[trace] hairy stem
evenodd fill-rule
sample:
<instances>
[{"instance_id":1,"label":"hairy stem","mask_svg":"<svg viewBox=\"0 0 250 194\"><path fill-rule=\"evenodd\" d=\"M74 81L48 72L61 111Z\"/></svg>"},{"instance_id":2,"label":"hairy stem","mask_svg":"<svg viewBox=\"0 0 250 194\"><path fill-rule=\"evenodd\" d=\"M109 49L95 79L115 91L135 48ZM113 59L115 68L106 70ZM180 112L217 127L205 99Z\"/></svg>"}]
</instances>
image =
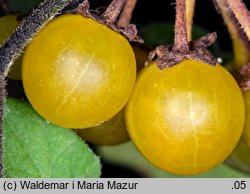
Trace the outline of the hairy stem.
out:
<instances>
[{"instance_id":1,"label":"hairy stem","mask_svg":"<svg viewBox=\"0 0 250 194\"><path fill-rule=\"evenodd\" d=\"M229 9L229 5L227 1L228 0L214 0L216 7L221 14L227 26L231 38L233 43L234 57L234 63L237 68L242 66L250 61L250 42L249 42L247 37L243 30L242 30L238 20L237 19L231 9Z\"/></svg>"},{"instance_id":2,"label":"hairy stem","mask_svg":"<svg viewBox=\"0 0 250 194\"><path fill-rule=\"evenodd\" d=\"M23 21L10 38L0 49L0 68L1 72L6 72L13 62L21 53L24 48L28 43L46 23L50 21L54 16L70 3L73 0L46 0L26 18Z\"/></svg>"},{"instance_id":3,"label":"hairy stem","mask_svg":"<svg viewBox=\"0 0 250 194\"><path fill-rule=\"evenodd\" d=\"M250 13L247 8L243 1L241 0L227 0L228 4L229 4L229 8L230 8L240 24L242 28L246 34L249 40L250 40Z\"/></svg>"},{"instance_id":4,"label":"hairy stem","mask_svg":"<svg viewBox=\"0 0 250 194\"><path fill-rule=\"evenodd\" d=\"M123 7L126 1L127 0L113 0L106 10L103 14L102 16L108 21L112 23L114 23L117 19L120 14Z\"/></svg>"},{"instance_id":5,"label":"hairy stem","mask_svg":"<svg viewBox=\"0 0 250 194\"><path fill-rule=\"evenodd\" d=\"M174 45L173 50L175 51L179 51L185 53L189 51L187 34L187 30L186 11L186 0L176 0L176 11L175 30Z\"/></svg>"},{"instance_id":6,"label":"hairy stem","mask_svg":"<svg viewBox=\"0 0 250 194\"><path fill-rule=\"evenodd\" d=\"M192 40L192 30L193 20L195 5L195 0L186 0L186 12L187 28L187 32L188 42Z\"/></svg>"},{"instance_id":7,"label":"hairy stem","mask_svg":"<svg viewBox=\"0 0 250 194\"><path fill-rule=\"evenodd\" d=\"M137 1L138 0L127 0L122 12L118 21L118 26L125 27L130 24L130 23L134 9L136 5Z\"/></svg>"},{"instance_id":8,"label":"hairy stem","mask_svg":"<svg viewBox=\"0 0 250 194\"><path fill-rule=\"evenodd\" d=\"M19 56L24 48L30 40L32 40L39 30L57 14L73 0L46 0L28 16L23 21L13 34L9 39L0 49L0 177L3 177L3 144L2 146L3 132L2 128L3 120L3 106L5 90L5 85L4 80L8 72L9 68L13 63L15 59Z\"/></svg>"}]
</instances>

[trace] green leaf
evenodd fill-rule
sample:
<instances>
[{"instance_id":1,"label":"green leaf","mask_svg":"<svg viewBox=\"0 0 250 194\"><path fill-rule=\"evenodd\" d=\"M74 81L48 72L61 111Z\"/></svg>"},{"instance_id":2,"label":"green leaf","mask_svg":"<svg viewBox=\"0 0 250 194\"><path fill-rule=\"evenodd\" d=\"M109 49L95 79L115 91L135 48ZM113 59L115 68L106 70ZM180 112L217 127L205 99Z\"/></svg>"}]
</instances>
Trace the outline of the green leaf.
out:
<instances>
[{"instance_id":1,"label":"green leaf","mask_svg":"<svg viewBox=\"0 0 250 194\"><path fill-rule=\"evenodd\" d=\"M12 178L28 177L41 178L50 178L59 177L66 178L99 177L101 168L99 158L95 156L86 144L70 129L61 128L46 121L36 113L34 109L27 103L23 101L11 98L8 98L5 103L4 116L4 139L3 143L4 147L4 176Z\"/></svg>"}]
</instances>

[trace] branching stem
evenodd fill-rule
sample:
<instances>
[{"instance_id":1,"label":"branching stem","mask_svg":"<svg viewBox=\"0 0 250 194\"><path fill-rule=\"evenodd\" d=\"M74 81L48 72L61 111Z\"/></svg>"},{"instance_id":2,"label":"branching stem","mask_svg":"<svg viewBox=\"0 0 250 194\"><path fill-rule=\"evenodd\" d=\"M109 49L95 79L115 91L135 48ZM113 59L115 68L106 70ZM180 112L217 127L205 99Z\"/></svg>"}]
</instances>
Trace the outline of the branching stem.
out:
<instances>
[{"instance_id":1,"label":"branching stem","mask_svg":"<svg viewBox=\"0 0 250 194\"><path fill-rule=\"evenodd\" d=\"M241 26L248 37L249 41L250 39L250 13L246 6L242 0L227 0L229 5L229 7L232 11L237 19L241 25Z\"/></svg>"},{"instance_id":2,"label":"branching stem","mask_svg":"<svg viewBox=\"0 0 250 194\"><path fill-rule=\"evenodd\" d=\"M121 10L122 10L124 5L126 1L127 0L113 0L106 10L105 11L102 16L104 18L108 21L112 23L116 23L115 22L120 14Z\"/></svg>"},{"instance_id":3,"label":"branching stem","mask_svg":"<svg viewBox=\"0 0 250 194\"><path fill-rule=\"evenodd\" d=\"M124 7L122 12L118 21L118 26L125 27L129 25L132 17L135 6L136 6L137 0L127 0Z\"/></svg>"},{"instance_id":4,"label":"branching stem","mask_svg":"<svg viewBox=\"0 0 250 194\"><path fill-rule=\"evenodd\" d=\"M249 62L250 58L250 43L244 31L241 26L241 24L237 19L234 12L229 7L228 0L214 0L215 5L217 9L222 16L226 24L232 40L234 53L234 64L235 64L237 68Z\"/></svg>"}]
</instances>

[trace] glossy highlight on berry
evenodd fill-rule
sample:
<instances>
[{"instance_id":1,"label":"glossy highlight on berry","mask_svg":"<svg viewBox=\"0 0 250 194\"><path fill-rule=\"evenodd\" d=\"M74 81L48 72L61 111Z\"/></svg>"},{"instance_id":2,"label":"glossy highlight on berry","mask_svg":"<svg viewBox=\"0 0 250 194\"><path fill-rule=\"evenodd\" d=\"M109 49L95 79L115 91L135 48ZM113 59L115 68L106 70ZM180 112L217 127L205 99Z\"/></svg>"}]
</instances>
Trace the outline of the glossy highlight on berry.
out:
<instances>
[{"instance_id":1,"label":"glossy highlight on berry","mask_svg":"<svg viewBox=\"0 0 250 194\"><path fill-rule=\"evenodd\" d=\"M135 83L136 73L136 64L133 51L129 43L122 35L91 19L78 15L72 15L68 14L59 17L49 23L35 38L26 49L23 61L22 75L25 92L30 102L36 111L49 121L60 126L70 128L85 128L95 126L111 118L123 108L130 96Z\"/></svg>"},{"instance_id":2,"label":"glossy highlight on berry","mask_svg":"<svg viewBox=\"0 0 250 194\"><path fill-rule=\"evenodd\" d=\"M155 165L160 168L171 173L177 174L188 175L202 173L207 171L218 165L228 157L235 147L240 138L243 129L244 119L244 104L242 95L239 87L231 75L220 65L213 66L200 62L192 60L186 60L172 67L160 71L154 61L141 71L138 77L133 94L129 101L126 111L126 122L131 139L146 158Z\"/></svg>"}]
</instances>

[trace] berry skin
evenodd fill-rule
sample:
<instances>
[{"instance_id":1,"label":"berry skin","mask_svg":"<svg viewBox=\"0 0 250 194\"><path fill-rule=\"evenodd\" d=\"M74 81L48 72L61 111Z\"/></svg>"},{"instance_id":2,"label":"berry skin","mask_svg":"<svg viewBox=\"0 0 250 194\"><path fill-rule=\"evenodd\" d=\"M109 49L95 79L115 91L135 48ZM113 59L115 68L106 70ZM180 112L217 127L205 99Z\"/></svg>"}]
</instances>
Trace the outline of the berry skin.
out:
<instances>
[{"instance_id":1,"label":"berry skin","mask_svg":"<svg viewBox=\"0 0 250 194\"><path fill-rule=\"evenodd\" d=\"M121 35L115 32L91 19L78 15L64 15L57 18L44 27L27 48L23 60L22 75L25 92L30 102L36 111L49 121L63 127L70 128L86 128L95 126L111 118L122 109L128 100L132 92L136 77L136 64L133 51L128 41Z\"/></svg>"},{"instance_id":2,"label":"berry skin","mask_svg":"<svg viewBox=\"0 0 250 194\"><path fill-rule=\"evenodd\" d=\"M137 68L137 72L138 72L142 69L144 68L145 64L148 59L148 56L149 52L145 50L144 50L138 46L136 45L134 46L132 46L132 48L134 52L136 60Z\"/></svg>"},{"instance_id":3,"label":"berry skin","mask_svg":"<svg viewBox=\"0 0 250 194\"><path fill-rule=\"evenodd\" d=\"M112 118L110 120L106 121L100 125L85 129L76 129L77 134L83 138L85 140L91 143L98 145L110 145L108 146L121 144L128 141L130 139L127 131L127 127L125 121L125 116L124 109L121 110L121 111ZM147 60L148 53L144 50L142 50L139 46L135 45L132 48L135 55L136 62L137 68L137 72L141 70L144 66L144 65Z\"/></svg>"},{"instance_id":4,"label":"berry skin","mask_svg":"<svg viewBox=\"0 0 250 194\"><path fill-rule=\"evenodd\" d=\"M126 126L124 115L124 111L123 109L111 119L95 127L93 127L85 129L78 129L76 130L79 136L80 136L85 140L94 144L101 145L115 145L123 143L128 141L129 140L129 136L127 131Z\"/></svg>"},{"instance_id":5,"label":"berry skin","mask_svg":"<svg viewBox=\"0 0 250 194\"><path fill-rule=\"evenodd\" d=\"M175 66L160 71L154 61L140 72L134 91L128 103L125 116L128 129L131 139L136 145L142 154L153 164L162 169L171 173L186 175L202 173L207 171L221 163L228 157L235 147L239 139L243 129L244 119L244 104L241 92L236 82L233 78L222 66L218 65L214 67L201 62L190 60L186 60Z\"/></svg>"}]
</instances>

